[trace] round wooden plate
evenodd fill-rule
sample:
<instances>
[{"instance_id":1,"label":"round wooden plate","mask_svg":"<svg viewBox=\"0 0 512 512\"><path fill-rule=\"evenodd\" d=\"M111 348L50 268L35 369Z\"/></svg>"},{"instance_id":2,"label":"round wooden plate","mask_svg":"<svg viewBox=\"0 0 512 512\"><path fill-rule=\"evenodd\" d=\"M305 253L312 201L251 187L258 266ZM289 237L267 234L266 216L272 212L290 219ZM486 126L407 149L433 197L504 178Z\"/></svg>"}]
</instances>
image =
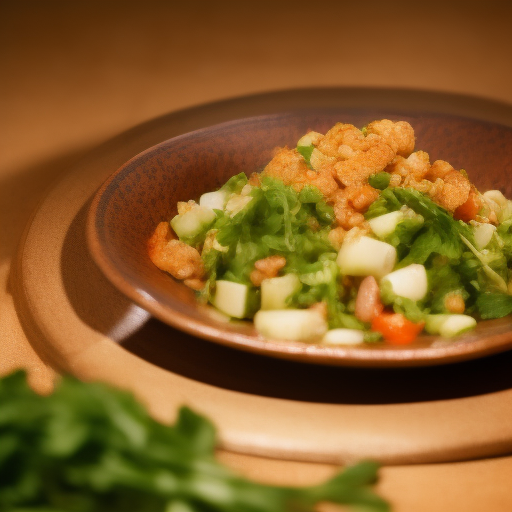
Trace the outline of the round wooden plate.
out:
<instances>
[{"instance_id":1,"label":"round wooden plate","mask_svg":"<svg viewBox=\"0 0 512 512\"><path fill-rule=\"evenodd\" d=\"M61 371L69 372L84 380L101 380L132 391L147 405L154 416L166 422L173 419L178 406L185 403L208 416L218 425L221 446L230 451L294 460L342 463L370 457L388 464L452 461L512 452L512 399L511 352L450 365L413 368L351 368L319 365L266 357L198 339L156 320L117 291L97 268L88 252L85 237L86 215L93 195L104 180L132 156L157 143L182 133L231 119L297 108L306 102L315 108L325 100L326 91L303 91L237 99L171 114L129 131L96 150L89 158L69 171L68 175L50 192L28 226L17 257L12 288L18 312L29 339L43 359ZM340 108L359 108L379 95L389 108L400 106L404 91L354 91L339 89L328 92ZM408 92L404 97L433 110L447 100L440 95ZM473 101L473 115L485 120L487 111L486 102Z\"/></svg>"},{"instance_id":2,"label":"round wooden plate","mask_svg":"<svg viewBox=\"0 0 512 512\"><path fill-rule=\"evenodd\" d=\"M396 346L383 343L346 347L265 339L256 332L251 322L228 322L212 308L198 303L193 291L160 270L148 258L147 243L159 222L167 221L176 215L176 202L199 198L203 193L217 189L234 174L259 170L270 160L275 147L293 147L299 138L310 129L324 133L339 120L361 127L375 119L407 120L414 127L417 147L429 153L432 162L439 159L447 160L457 168L464 168L480 190L500 189L510 198L512 189L508 176L512 173L512 128L472 119L414 111L398 114L390 109L384 110L333 107L328 109L309 109L241 119L191 132L158 144L131 159L111 176L94 197L89 215L87 232L89 244L94 259L110 281L130 298L160 319L193 335L236 348L272 356L315 363L357 366L413 366L445 363L480 357L512 348L512 317L480 323L475 330L453 339L422 335L410 345Z\"/></svg>"}]
</instances>

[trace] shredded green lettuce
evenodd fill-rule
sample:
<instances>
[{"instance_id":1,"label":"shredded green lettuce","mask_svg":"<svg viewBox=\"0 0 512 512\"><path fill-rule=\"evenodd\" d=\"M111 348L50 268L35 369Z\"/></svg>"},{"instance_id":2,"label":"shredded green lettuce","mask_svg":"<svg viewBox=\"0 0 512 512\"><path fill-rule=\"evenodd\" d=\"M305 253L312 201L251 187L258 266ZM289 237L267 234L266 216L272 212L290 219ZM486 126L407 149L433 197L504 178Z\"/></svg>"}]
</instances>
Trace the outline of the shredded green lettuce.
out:
<instances>
[{"instance_id":1,"label":"shredded green lettuce","mask_svg":"<svg viewBox=\"0 0 512 512\"><path fill-rule=\"evenodd\" d=\"M423 218L423 225L418 222L410 221L402 226L393 236L402 236L404 240L397 238L402 244L402 255L399 267L407 266L412 263L424 264L433 254L443 255L452 260L458 260L466 249L459 235L472 239L471 230L467 224L456 220L445 210L434 202L424 194L414 189L406 188L387 188L381 192L380 196L369 208L366 214L368 219L398 210L404 206L408 207ZM409 251L403 250L409 244Z\"/></svg>"},{"instance_id":2,"label":"shredded green lettuce","mask_svg":"<svg viewBox=\"0 0 512 512\"><path fill-rule=\"evenodd\" d=\"M291 272L298 274L305 274L309 265L318 261L320 257L330 256L335 259L336 253L329 241L327 236L334 217L332 206L328 205L318 189L312 186L304 187L300 193L278 180L262 176L260 187L254 187L250 194L251 200L242 210L232 217L227 212L217 212L217 218L212 227L216 234L216 240L225 250L220 252L211 247L203 250L202 257L208 272L213 272L216 276L208 283L207 290L202 295L207 301L213 292L214 280L223 279L238 282L254 288L250 279L250 275L256 261L277 254L284 256L287 260L286 273Z\"/></svg>"},{"instance_id":3,"label":"shredded green lettuce","mask_svg":"<svg viewBox=\"0 0 512 512\"><path fill-rule=\"evenodd\" d=\"M476 304L479 313L482 319L492 319L504 317L512 313L512 296L504 293L481 293L477 299Z\"/></svg>"},{"instance_id":4,"label":"shredded green lettuce","mask_svg":"<svg viewBox=\"0 0 512 512\"><path fill-rule=\"evenodd\" d=\"M238 174L231 177L220 189L230 193L240 193L243 187L248 183L248 179L246 174L242 172Z\"/></svg>"},{"instance_id":5,"label":"shredded green lettuce","mask_svg":"<svg viewBox=\"0 0 512 512\"><path fill-rule=\"evenodd\" d=\"M498 304L508 304L507 284L509 277L509 263L512 259L512 222L499 226L497 230L498 235L482 252L475 249L471 228L468 224L459 221L425 195L413 189L389 188L382 191L378 199L369 208L365 218L370 219L402 208L405 205L423 218L423 222L413 217L401 221L393 233L384 240L397 248L398 259L397 268L405 267L413 263L423 264L427 269L428 279L428 294L421 304L414 306L401 299L398 305L394 298L388 298L387 303L392 304L395 311L401 312L413 321L422 317L418 312L447 313L445 299L449 293L458 293L465 300L467 313L480 312L483 318L494 318L504 316L509 313L506 305L496 308L493 313L488 305L494 301Z\"/></svg>"}]
</instances>

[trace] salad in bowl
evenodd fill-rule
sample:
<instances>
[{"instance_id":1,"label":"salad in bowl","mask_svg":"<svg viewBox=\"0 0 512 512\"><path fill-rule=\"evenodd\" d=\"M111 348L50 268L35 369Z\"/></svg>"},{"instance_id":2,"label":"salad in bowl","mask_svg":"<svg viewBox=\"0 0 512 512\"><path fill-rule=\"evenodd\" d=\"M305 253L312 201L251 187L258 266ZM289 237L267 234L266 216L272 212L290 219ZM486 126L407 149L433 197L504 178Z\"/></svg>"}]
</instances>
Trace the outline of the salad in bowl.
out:
<instances>
[{"instance_id":1,"label":"salad in bowl","mask_svg":"<svg viewBox=\"0 0 512 512\"><path fill-rule=\"evenodd\" d=\"M311 342L328 345L352 345L373 343L410 344L422 332L450 338L475 327L478 320L502 317L512 313L512 276L509 266L512 256L512 203L498 190L479 191L463 169L456 169L445 160L431 161L429 154L415 148L415 131L409 122L384 119L371 122L362 128L339 122L323 134L310 130L297 141L297 146L276 148L273 157L260 173L238 173L218 189L177 204L177 215L157 225L146 247L153 264L196 291L198 300L210 304L229 318L252 320L257 331L265 338Z\"/></svg>"}]
</instances>

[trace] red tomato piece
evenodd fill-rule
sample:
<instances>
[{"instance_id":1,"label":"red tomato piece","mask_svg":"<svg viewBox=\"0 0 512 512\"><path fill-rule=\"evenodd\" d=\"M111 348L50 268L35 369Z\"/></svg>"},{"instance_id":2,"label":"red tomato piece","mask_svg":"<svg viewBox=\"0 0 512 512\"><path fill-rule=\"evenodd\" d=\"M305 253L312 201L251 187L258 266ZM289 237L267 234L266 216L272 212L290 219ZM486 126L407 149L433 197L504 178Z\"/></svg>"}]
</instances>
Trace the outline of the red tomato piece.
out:
<instances>
[{"instance_id":1,"label":"red tomato piece","mask_svg":"<svg viewBox=\"0 0 512 512\"><path fill-rule=\"evenodd\" d=\"M414 323L406 318L405 316L399 313L383 312L374 318L371 324L372 330L381 333L386 341L395 345L403 345L411 343L418 335L422 331L424 326L424 322Z\"/></svg>"},{"instance_id":2,"label":"red tomato piece","mask_svg":"<svg viewBox=\"0 0 512 512\"><path fill-rule=\"evenodd\" d=\"M465 203L458 207L454 212L454 219L461 220L467 223L471 220L474 220L482 207L482 203L480 198L477 192L473 189L471 189L468 198Z\"/></svg>"}]
</instances>

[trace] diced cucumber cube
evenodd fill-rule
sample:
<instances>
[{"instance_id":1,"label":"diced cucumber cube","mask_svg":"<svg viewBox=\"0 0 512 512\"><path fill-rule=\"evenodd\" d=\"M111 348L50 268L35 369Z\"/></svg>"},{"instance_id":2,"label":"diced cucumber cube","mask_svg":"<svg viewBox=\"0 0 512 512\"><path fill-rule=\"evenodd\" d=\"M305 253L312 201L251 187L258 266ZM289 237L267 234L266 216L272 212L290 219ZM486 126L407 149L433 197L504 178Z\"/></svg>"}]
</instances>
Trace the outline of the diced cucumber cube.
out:
<instances>
[{"instance_id":1,"label":"diced cucumber cube","mask_svg":"<svg viewBox=\"0 0 512 512\"><path fill-rule=\"evenodd\" d=\"M440 329L442 325L450 315L448 314L432 314L426 316L425 321L425 331L430 334L440 334Z\"/></svg>"},{"instance_id":2,"label":"diced cucumber cube","mask_svg":"<svg viewBox=\"0 0 512 512\"><path fill-rule=\"evenodd\" d=\"M494 225L487 223L475 223L473 227L473 231L475 246L478 250L482 250L488 245L492 238L492 237L496 230L496 228Z\"/></svg>"},{"instance_id":3,"label":"diced cucumber cube","mask_svg":"<svg viewBox=\"0 0 512 512\"><path fill-rule=\"evenodd\" d=\"M217 190L219 191L209 192L202 195L199 200L199 205L205 207L209 208L213 210L217 209L219 210L223 210L227 199L227 194L225 190Z\"/></svg>"},{"instance_id":4,"label":"diced cucumber cube","mask_svg":"<svg viewBox=\"0 0 512 512\"><path fill-rule=\"evenodd\" d=\"M336 345L355 345L360 344L364 342L364 332L360 330L343 328L338 328L327 331L322 340L323 344Z\"/></svg>"},{"instance_id":5,"label":"diced cucumber cube","mask_svg":"<svg viewBox=\"0 0 512 512\"><path fill-rule=\"evenodd\" d=\"M425 325L425 330L430 334L438 334L444 337L452 337L462 333L475 327L477 323L473 317L461 314L435 314L433 315L427 315Z\"/></svg>"},{"instance_id":6,"label":"diced cucumber cube","mask_svg":"<svg viewBox=\"0 0 512 512\"><path fill-rule=\"evenodd\" d=\"M394 294L401 297L407 298L414 301L418 301L424 298L427 293L428 287L427 274L424 266L420 264L412 264L408 266L390 273L381 279L381 284L389 283Z\"/></svg>"},{"instance_id":7,"label":"diced cucumber cube","mask_svg":"<svg viewBox=\"0 0 512 512\"><path fill-rule=\"evenodd\" d=\"M223 280L217 280L215 294L212 301L213 305L222 312L232 317L241 319L247 317L250 312L250 291L249 286L239 283Z\"/></svg>"},{"instance_id":8,"label":"diced cucumber cube","mask_svg":"<svg viewBox=\"0 0 512 512\"><path fill-rule=\"evenodd\" d=\"M353 276L363 276L372 275L378 279L391 272L395 264L397 255L395 247L384 242L366 236L362 236L354 240L350 240L343 243L337 258L337 263L342 274Z\"/></svg>"},{"instance_id":9,"label":"diced cucumber cube","mask_svg":"<svg viewBox=\"0 0 512 512\"><path fill-rule=\"evenodd\" d=\"M233 217L247 206L252 199L252 196L248 195L234 194L228 200L225 206L225 210L229 213L230 217Z\"/></svg>"},{"instance_id":10,"label":"diced cucumber cube","mask_svg":"<svg viewBox=\"0 0 512 512\"><path fill-rule=\"evenodd\" d=\"M478 324L474 318L467 315L451 315L442 325L440 331L441 336L446 337L452 337L474 328Z\"/></svg>"},{"instance_id":11,"label":"diced cucumber cube","mask_svg":"<svg viewBox=\"0 0 512 512\"><path fill-rule=\"evenodd\" d=\"M287 309L287 299L301 288L301 282L296 274L291 273L280 277L264 279L261 284L261 309L266 310Z\"/></svg>"},{"instance_id":12,"label":"diced cucumber cube","mask_svg":"<svg viewBox=\"0 0 512 512\"><path fill-rule=\"evenodd\" d=\"M393 233L396 228L397 224L405 217L402 211L399 210L392 212L370 219L368 223L374 234L378 237L382 239Z\"/></svg>"},{"instance_id":13,"label":"diced cucumber cube","mask_svg":"<svg viewBox=\"0 0 512 512\"><path fill-rule=\"evenodd\" d=\"M181 215L176 215L170 222L171 226L179 238L189 239L193 238L208 228L212 224L216 218L216 214L212 209L201 206L198 205Z\"/></svg>"},{"instance_id":14,"label":"diced cucumber cube","mask_svg":"<svg viewBox=\"0 0 512 512\"><path fill-rule=\"evenodd\" d=\"M317 311L313 309L286 309L282 310L259 310L254 317L255 328L265 337L276 339L296 341L308 341L321 336L327 331L327 323L323 316Z\"/></svg>"}]
</instances>

